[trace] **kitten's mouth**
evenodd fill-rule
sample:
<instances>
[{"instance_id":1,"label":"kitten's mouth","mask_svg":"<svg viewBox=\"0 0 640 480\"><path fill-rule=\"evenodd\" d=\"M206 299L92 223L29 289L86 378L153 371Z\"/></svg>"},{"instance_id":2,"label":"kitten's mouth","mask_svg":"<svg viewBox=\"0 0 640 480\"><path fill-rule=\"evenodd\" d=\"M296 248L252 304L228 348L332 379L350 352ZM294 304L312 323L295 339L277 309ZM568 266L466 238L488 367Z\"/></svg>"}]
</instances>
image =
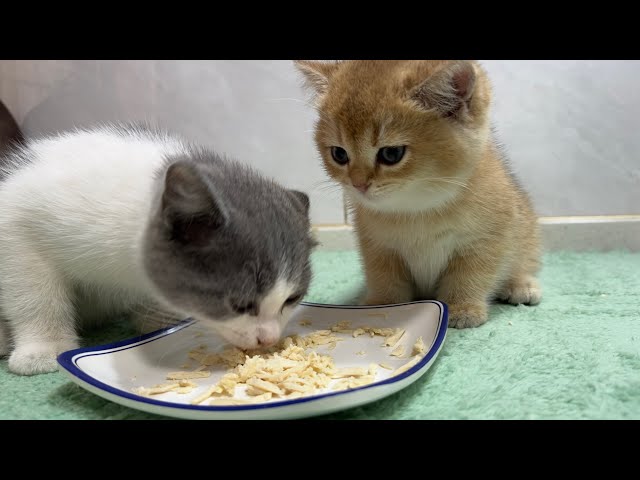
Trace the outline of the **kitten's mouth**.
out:
<instances>
[{"instance_id":1,"label":"kitten's mouth","mask_svg":"<svg viewBox=\"0 0 640 480\"><path fill-rule=\"evenodd\" d=\"M282 329L276 319L256 325L252 320L251 325L227 325L215 323L210 324L214 331L228 343L244 350L262 348L267 348L276 344L281 339Z\"/></svg>"},{"instance_id":2,"label":"kitten's mouth","mask_svg":"<svg viewBox=\"0 0 640 480\"><path fill-rule=\"evenodd\" d=\"M352 185L348 184L347 185L347 186L352 194L357 198L359 197L370 198L374 195L372 193L373 188L369 187L365 189L361 188L357 188Z\"/></svg>"},{"instance_id":3,"label":"kitten's mouth","mask_svg":"<svg viewBox=\"0 0 640 480\"><path fill-rule=\"evenodd\" d=\"M271 347L279 341L280 337L267 338L256 335L250 335L248 336L242 333L226 334L221 333L221 336L230 344L242 350L251 350Z\"/></svg>"},{"instance_id":4,"label":"kitten's mouth","mask_svg":"<svg viewBox=\"0 0 640 480\"><path fill-rule=\"evenodd\" d=\"M354 200L361 200L369 202L381 200L384 196L381 191L377 188L372 186L365 190L358 189L350 185L347 185L350 194Z\"/></svg>"}]
</instances>

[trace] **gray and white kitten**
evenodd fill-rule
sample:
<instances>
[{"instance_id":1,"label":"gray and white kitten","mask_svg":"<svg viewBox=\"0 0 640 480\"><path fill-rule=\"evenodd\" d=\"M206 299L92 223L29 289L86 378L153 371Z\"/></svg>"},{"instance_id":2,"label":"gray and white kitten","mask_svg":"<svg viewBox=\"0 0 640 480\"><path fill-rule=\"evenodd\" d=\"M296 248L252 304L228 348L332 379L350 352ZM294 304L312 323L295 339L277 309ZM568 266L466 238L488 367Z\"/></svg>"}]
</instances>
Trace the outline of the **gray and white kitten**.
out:
<instances>
[{"instance_id":1,"label":"gray and white kitten","mask_svg":"<svg viewBox=\"0 0 640 480\"><path fill-rule=\"evenodd\" d=\"M272 345L279 339L293 307L306 295L311 276L309 257L314 244L310 231L308 195L287 189L247 167L221 157L209 150L193 147L175 137L139 128L107 126L29 141L2 161L5 169L0 186L0 355L9 354L9 368L13 373L29 375L53 371L57 368L56 358L62 351L78 347L78 329L83 323L100 321L122 312L137 312L142 320L196 318L236 346L247 348Z\"/></svg>"}]
</instances>

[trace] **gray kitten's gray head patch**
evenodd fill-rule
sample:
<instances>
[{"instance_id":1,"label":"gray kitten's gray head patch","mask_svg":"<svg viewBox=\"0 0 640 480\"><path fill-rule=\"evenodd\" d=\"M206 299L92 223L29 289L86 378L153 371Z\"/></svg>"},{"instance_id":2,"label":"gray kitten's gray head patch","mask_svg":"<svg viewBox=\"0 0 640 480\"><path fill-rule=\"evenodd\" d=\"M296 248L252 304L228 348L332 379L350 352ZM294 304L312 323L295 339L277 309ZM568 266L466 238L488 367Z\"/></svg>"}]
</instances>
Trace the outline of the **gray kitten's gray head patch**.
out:
<instances>
[{"instance_id":1,"label":"gray kitten's gray head patch","mask_svg":"<svg viewBox=\"0 0 640 480\"><path fill-rule=\"evenodd\" d=\"M309 257L314 244L310 234L309 199L305 193L286 189L245 166L226 160L206 151L196 151L189 155L168 159L168 165L162 172L162 192L152 214L145 240L144 262L147 273L162 299L178 311L209 323L230 342L243 348L273 344L278 340L292 309L306 295L311 277Z\"/></svg>"}]
</instances>

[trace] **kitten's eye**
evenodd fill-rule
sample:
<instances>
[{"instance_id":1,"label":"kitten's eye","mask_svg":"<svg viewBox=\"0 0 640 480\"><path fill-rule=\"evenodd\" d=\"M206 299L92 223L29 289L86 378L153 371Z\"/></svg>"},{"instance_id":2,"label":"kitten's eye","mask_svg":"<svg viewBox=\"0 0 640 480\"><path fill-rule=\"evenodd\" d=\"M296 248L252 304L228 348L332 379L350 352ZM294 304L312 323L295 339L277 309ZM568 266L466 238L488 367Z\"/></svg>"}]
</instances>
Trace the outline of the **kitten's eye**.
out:
<instances>
[{"instance_id":1,"label":"kitten's eye","mask_svg":"<svg viewBox=\"0 0 640 480\"><path fill-rule=\"evenodd\" d=\"M285 305L287 306L292 305L298 302L302 297L302 295L295 295L290 297L285 301Z\"/></svg>"},{"instance_id":2,"label":"kitten's eye","mask_svg":"<svg viewBox=\"0 0 640 480\"><path fill-rule=\"evenodd\" d=\"M331 152L333 160L340 165L346 165L349 161L348 155L345 149L344 149L340 147L334 146L332 147L331 148Z\"/></svg>"},{"instance_id":3,"label":"kitten's eye","mask_svg":"<svg viewBox=\"0 0 640 480\"><path fill-rule=\"evenodd\" d=\"M249 304L241 305L233 304L231 308L235 311L234 312L240 315L247 314L253 315L257 315L257 311L256 307L254 303L247 303Z\"/></svg>"},{"instance_id":4,"label":"kitten's eye","mask_svg":"<svg viewBox=\"0 0 640 480\"><path fill-rule=\"evenodd\" d=\"M282 313L285 307L294 305L300 301L302 297L302 295L298 294L300 295L294 295L288 298L285 302L281 309L281 313Z\"/></svg>"},{"instance_id":5,"label":"kitten's eye","mask_svg":"<svg viewBox=\"0 0 640 480\"><path fill-rule=\"evenodd\" d=\"M406 147L404 146L397 146L393 147L384 147L379 150L377 154L377 162L386 165L393 165L398 163L403 157L405 153Z\"/></svg>"}]
</instances>

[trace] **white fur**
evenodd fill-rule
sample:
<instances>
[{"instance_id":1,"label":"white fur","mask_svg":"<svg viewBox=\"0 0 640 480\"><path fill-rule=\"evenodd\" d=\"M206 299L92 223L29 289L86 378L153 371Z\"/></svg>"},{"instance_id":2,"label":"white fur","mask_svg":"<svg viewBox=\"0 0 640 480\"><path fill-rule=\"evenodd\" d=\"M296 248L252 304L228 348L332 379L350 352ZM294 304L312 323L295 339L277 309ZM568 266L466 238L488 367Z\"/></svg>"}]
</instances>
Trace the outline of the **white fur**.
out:
<instances>
[{"instance_id":1,"label":"white fur","mask_svg":"<svg viewBox=\"0 0 640 480\"><path fill-rule=\"evenodd\" d=\"M289 284L286 280L279 278L269 293L265 295L259 306L257 318L247 315L243 315L231 320L211 325L217 332L228 341L242 348L251 349L261 346L270 346L277 342L280 338L283 330L289 321L293 308L283 307L286 300L294 293L295 285Z\"/></svg>"},{"instance_id":2,"label":"white fur","mask_svg":"<svg viewBox=\"0 0 640 480\"><path fill-rule=\"evenodd\" d=\"M416 222L408 222L396 225L395 228L378 228L373 231L368 232L372 240L384 250L397 252L404 260L409 269L416 289L415 293L422 298L434 298L436 285L439 277L448 264L451 257L459 246L459 239L449 231L436 225L426 229L420 220L416 218Z\"/></svg>"},{"instance_id":3,"label":"white fur","mask_svg":"<svg viewBox=\"0 0 640 480\"><path fill-rule=\"evenodd\" d=\"M436 283L440 275L447 265L457 245L452 234L439 237L435 235L425 234L424 229L415 228L405 232L411 242L400 242L395 246L401 254L410 270L416 286L416 294L421 298L434 298ZM425 252L430 252L426 256Z\"/></svg>"},{"instance_id":4,"label":"white fur","mask_svg":"<svg viewBox=\"0 0 640 480\"><path fill-rule=\"evenodd\" d=\"M164 155L184 152L185 148L181 141L140 133L125 135L105 127L97 131L80 131L31 142L27 153L34 158L19 168L0 185L0 301L4 320L8 321L14 348L9 359L9 370L21 374L34 374L56 370L56 355L77 345L74 303L79 307L89 299L96 317L122 310L151 296L152 289L143 271L140 252L142 235L155 193L162 181L153 178L162 163ZM0 353L8 353L6 324L5 335L0 333Z\"/></svg>"},{"instance_id":5,"label":"white fur","mask_svg":"<svg viewBox=\"0 0 640 480\"><path fill-rule=\"evenodd\" d=\"M344 187L345 192L350 200L373 210L390 213L398 212L407 213L416 213L441 208L456 198L460 191L464 187L448 185L444 188L442 184L433 183L433 184L410 182L391 187L379 187L374 180L368 191L364 194L350 185Z\"/></svg>"}]
</instances>

